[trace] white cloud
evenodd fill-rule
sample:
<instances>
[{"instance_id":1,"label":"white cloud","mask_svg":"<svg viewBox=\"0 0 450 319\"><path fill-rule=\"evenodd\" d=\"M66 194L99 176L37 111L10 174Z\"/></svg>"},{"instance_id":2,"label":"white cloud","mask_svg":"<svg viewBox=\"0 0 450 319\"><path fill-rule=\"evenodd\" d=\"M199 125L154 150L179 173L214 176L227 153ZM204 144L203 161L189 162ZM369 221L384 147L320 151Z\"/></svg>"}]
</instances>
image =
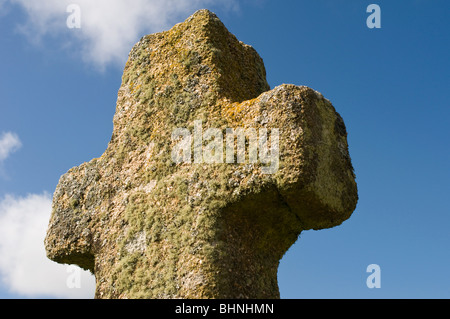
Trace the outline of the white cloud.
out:
<instances>
[{"instance_id":1,"label":"white cloud","mask_svg":"<svg viewBox=\"0 0 450 319\"><path fill-rule=\"evenodd\" d=\"M22 144L20 140L16 134L9 132L5 132L7 133L3 133L0 137L0 163L6 159L9 155L20 148Z\"/></svg>"},{"instance_id":2,"label":"white cloud","mask_svg":"<svg viewBox=\"0 0 450 319\"><path fill-rule=\"evenodd\" d=\"M34 194L24 197L16 197L8 194L0 200L0 273L2 281L10 291L28 297L84 298L93 298L95 289L95 277L89 273L73 266L57 264L46 257L44 245L44 240L51 212L51 196L47 194L38 195ZM71 288L71 284L78 283L74 280L79 274L79 285Z\"/></svg>"},{"instance_id":3,"label":"white cloud","mask_svg":"<svg viewBox=\"0 0 450 319\"><path fill-rule=\"evenodd\" d=\"M97 0L41 0L37 1L23 0L6 0L12 3L19 5L27 12L28 18L25 24L21 25L20 30L29 35L31 39L38 39L45 35L65 35L64 39L69 42L71 48L76 51L81 52L84 58L98 66L103 67L111 63L124 63L131 48L143 35L161 31L186 18L196 10L212 5L224 7L229 10L237 10L237 0ZM66 12L67 6L72 3L78 5L81 10L81 29L68 29L66 22L70 14ZM81 47L76 47L77 43Z\"/></svg>"}]
</instances>

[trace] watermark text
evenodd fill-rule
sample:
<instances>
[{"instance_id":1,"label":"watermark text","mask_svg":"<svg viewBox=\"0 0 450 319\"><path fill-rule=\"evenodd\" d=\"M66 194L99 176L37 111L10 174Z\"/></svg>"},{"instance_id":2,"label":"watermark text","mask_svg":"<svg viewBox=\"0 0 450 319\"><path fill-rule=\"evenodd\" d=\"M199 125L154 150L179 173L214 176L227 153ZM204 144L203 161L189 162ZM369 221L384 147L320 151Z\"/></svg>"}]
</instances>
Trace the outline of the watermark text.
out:
<instances>
[{"instance_id":1,"label":"watermark text","mask_svg":"<svg viewBox=\"0 0 450 319\"><path fill-rule=\"evenodd\" d=\"M193 133L186 128L176 128L172 133L172 140L175 141L179 140L176 145L172 148L172 160L176 163L231 163L250 163L254 164L258 162L267 165L261 168L263 174L273 174L279 169L279 128L274 128L270 129L270 147L269 144L269 130L266 128L255 129L257 128L227 128L225 134L225 153L224 150L224 135L222 130L217 128L208 128L204 132L201 119L194 121ZM245 150L248 149L248 157ZM206 146L203 142L207 142Z\"/></svg>"}]
</instances>

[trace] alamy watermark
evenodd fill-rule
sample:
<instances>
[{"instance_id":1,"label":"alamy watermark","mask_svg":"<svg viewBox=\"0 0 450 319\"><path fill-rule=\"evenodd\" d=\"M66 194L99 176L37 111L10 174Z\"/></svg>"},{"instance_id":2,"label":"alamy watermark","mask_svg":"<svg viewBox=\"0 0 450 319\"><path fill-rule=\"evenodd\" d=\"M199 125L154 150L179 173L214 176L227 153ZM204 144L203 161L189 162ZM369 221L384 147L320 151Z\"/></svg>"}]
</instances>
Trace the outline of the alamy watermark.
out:
<instances>
[{"instance_id":1,"label":"alamy watermark","mask_svg":"<svg viewBox=\"0 0 450 319\"><path fill-rule=\"evenodd\" d=\"M66 24L69 29L74 29L74 28L78 29L81 28L81 7L77 4L69 4L66 9L66 12L71 14L67 17Z\"/></svg>"},{"instance_id":2,"label":"alamy watermark","mask_svg":"<svg viewBox=\"0 0 450 319\"><path fill-rule=\"evenodd\" d=\"M367 7L366 11L367 13L371 13L367 18L366 23L367 27L371 29L378 28L376 29L381 28L381 9L379 5L375 4L371 4Z\"/></svg>"},{"instance_id":3,"label":"alamy watermark","mask_svg":"<svg viewBox=\"0 0 450 319\"><path fill-rule=\"evenodd\" d=\"M66 11L69 15L66 20L66 24L69 29L77 29L81 28L81 9L80 5L72 3L67 6ZM366 12L371 14L366 18L366 24L368 28L373 29L377 29L381 28L381 7L377 4L371 4L367 6Z\"/></svg>"},{"instance_id":4,"label":"alamy watermark","mask_svg":"<svg viewBox=\"0 0 450 319\"><path fill-rule=\"evenodd\" d=\"M371 264L367 266L366 272L371 273L367 278L366 283L367 287L371 289L376 288L381 288L381 269L379 265L375 264Z\"/></svg>"},{"instance_id":5,"label":"alamy watermark","mask_svg":"<svg viewBox=\"0 0 450 319\"><path fill-rule=\"evenodd\" d=\"M225 133L225 153L224 150L224 135L222 130L217 128L208 128L203 132L202 121L197 119L194 123L193 133L186 128L176 128L172 133L172 141L179 140L172 150L171 156L174 163L194 163L198 164L203 163L249 163L254 164L259 162L265 165L261 170L263 174L272 174L278 171L279 165L279 128L274 128L270 129L270 145L269 147L268 128L262 128L258 129L254 128L226 128ZM237 150L235 153L235 139L236 141ZM248 148L248 157L245 149ZM209 144L203 145L205 141Z\"/></svg>"},{"instance_id":6,"label":"alamy watermark","mask_svg":"<svg viewBox=\"0 0 450 319\"><path fill-rule=\"evenodd\" d=\"M81 270L78 266L74 265L70 265L66 267L66 272L69 273L66 280L66 286L70 289L77 289L81 288Z\"/></svg>"}]
</instances>

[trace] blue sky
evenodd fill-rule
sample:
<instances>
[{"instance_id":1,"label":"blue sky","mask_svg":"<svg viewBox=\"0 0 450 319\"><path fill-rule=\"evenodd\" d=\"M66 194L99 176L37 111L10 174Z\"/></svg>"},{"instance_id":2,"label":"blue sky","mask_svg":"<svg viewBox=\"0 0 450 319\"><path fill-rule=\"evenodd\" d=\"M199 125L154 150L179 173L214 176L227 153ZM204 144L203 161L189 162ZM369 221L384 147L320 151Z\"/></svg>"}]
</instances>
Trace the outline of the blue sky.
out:
<instances>
[{"instance_id":1,"label":"blue sky","mask_svg":"<svg viewBox=\"0 0 450 319\"><path fill-rule=\"evenodd\" d=\"M82 272L80 288L69 289L66 283L71 274L67 267L44 260L41 242L50 213L51 196L61 175L71 168L103 154L112 133L112 120L123 68L132 45L143 35L168 29L200 8L208 8L215 12L233 34L256 49L264 60L271 88L283 83L306 85L320 92L331 101L344 120L347 127L350 153L357 178L359 197L358 206L350 219L334 229L303 232L297 242L286 254L280 264L278 278L282 298L450 298L450 239L449 170L450 107L448 92L450 88L450 2L443 0L384 1L380 0L249 1L168 1L136 0L136 8L130 10L125 1L0 0L0 298L92 298L93 278ZM81 8L81 29L68 29L66 8L69 3L79 3ZM377 3L381 9L381 29L369 29L366 24L368 4ZM369 289L366 284L369 264L378 264L381 270L381 287Z\"/></svg>"}]
</instances>

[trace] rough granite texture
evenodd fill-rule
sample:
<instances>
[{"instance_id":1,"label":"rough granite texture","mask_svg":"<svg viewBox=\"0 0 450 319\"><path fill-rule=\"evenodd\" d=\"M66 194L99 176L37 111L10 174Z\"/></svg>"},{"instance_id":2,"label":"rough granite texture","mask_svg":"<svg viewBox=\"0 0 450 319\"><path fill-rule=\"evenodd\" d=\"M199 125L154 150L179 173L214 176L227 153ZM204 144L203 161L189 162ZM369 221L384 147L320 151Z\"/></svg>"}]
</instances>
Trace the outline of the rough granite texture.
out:
<instances>
[{"instance_id":1,"label":"rough granite texture","mask_svg":"<svg viewBox=\"0 0 450 319\"><path fill-rule=\"evenodd\" d=\"M347 144L347 132L343 121L330 102L319 93L305 86L281 85L271 90L267 83L263 61L253 48L237 40L214 14L206 10L201 10L168 31L143 37L132 49L125 67L118 96L112 137L106 150L101 157L71 169L61 177L53 197L52 213L45 242L47 257L59 263L76 264L91 271L96 277L96 298L279 298L277 271L280 259L303 230L329 228L340 224L351 216L357 204L357 188ZM201 120L203 129L218 128L225 132L227 128L279 129L279 167L273 174L263 174L263 163L175 163L170 155L177 141L172 139L174 128L186 128L192 131L196 120Z\"/></svg>"}]
</instances>

